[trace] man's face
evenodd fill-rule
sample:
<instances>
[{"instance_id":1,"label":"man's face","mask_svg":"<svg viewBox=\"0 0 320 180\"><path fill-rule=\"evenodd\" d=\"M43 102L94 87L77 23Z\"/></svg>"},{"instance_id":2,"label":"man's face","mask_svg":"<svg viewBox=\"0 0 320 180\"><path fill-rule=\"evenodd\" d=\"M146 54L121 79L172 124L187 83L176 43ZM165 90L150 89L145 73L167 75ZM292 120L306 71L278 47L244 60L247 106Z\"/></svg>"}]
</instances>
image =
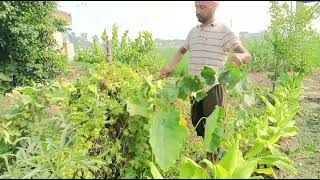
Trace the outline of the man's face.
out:
<instances>
[{"instance_id":1,"label":"man's face","mask_svg":"<svg viewBox=\"0 0 320 180\"><path fill-rule=\"evenodd\" d=\"M206 23L212 16L213 10L212 8L207 7L207 5L201 3L195 2L196 11L196 15L198 19L198 21L202 23Z\"/></svg>"}]
</instances>

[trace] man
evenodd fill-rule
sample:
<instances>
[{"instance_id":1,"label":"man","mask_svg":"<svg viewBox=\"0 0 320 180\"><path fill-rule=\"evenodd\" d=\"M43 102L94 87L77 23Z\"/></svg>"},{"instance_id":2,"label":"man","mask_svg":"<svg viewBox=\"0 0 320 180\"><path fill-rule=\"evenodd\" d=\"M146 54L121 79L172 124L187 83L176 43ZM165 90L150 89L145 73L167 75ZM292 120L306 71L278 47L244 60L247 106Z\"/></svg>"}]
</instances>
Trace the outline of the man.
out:
<instances>
[{"instance_id":1,"label":"man","mask_svg":"<svg viewBox=\"0 0 320 180\"><path fill-rule=\"evenodd\" d=\"M205 65L212 66L218 69L222 67L225 62L232 62L240 66L251 61L252 58L250 54L243 46L241 42L234 32L224 24L216 22L214 17L216 9L219 5L219 1L195 1L196 13L198 20L201 24L191 29L184 44L177 52L169 65L163 68L160 72L160 79L168 76L174 72L176 65L180 62L187 50L190 50L191 58L189 64L189 75L200 75L202 69ZM191 113L192 123L195 127L198 123L196 129L197 135L204 137L205 127L205 120L202 120L198 125L199 120L203 117L208 117L214 110L216 105L220 106L224 106L224 98L225 90L222 85L217 85L209 90L206 97L202 100L200 102L192 101L192 108ZM227 57L227 53L233 53ZM214 159L217 160L216 154Z\"/></svg>"}]
</instances>

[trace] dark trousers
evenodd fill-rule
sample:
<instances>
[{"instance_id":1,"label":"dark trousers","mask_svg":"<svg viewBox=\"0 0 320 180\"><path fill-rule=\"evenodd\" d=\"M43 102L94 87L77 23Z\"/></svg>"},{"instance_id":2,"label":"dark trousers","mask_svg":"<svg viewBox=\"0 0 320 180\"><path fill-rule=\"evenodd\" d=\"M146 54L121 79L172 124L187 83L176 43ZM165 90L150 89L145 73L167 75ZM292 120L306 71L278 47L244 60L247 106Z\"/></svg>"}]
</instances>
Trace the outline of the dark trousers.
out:
<instances>
[{"instance_id":1,"label":"dark trousers","mask_svg":"<svg viewBox=\"0 0 320 180\"><path fill-rule=\"evenodd\" d=\"M202 138L204 138L205 130L205 125L206 119L203 119L199 122L200 119L204 117L208 117L215 109L216 104L217 105L222 107L224 106L224 102L225 90L224 88L220 83L212 88L207 92L207 96L205 98L198 102L194 100L191 101L192 106L191 111L191 115L192 123L194 127L198 124L197 128L196 126L196 131L198 136L202 136Z\"/></svg>"}]
</instances>

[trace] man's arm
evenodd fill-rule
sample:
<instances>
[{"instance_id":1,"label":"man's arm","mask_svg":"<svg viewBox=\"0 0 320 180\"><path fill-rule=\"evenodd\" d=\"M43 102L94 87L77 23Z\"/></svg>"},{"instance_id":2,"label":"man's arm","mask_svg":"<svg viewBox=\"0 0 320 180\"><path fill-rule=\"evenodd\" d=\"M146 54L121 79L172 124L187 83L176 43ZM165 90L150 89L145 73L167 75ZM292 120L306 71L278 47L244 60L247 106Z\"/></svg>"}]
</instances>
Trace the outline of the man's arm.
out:
<instances>
[{"instance_id":1,"label":"man's arm","mask_svg":"<svg viewBox=\"0 0 320 180\"><path fill-rule=\"evenodd\" d=\"M187 50L184 46L181 46L178 51L177 51L170 64L162 69L161 68L160 74L160 78L163 78L169 76L176 68L176 66L182 59Z\"/></svg>"},{"instance_id":2,"label":"man's arm","mask_svg":"<svg viewBox=\"0 0 320 180\"><path fill-rule=\"evenodd\" d=\"M252 56L251 55L243 46L243 45L239 44L241 45L239 45L232 50L233 54L230 56L229 56L227 61L229 62L233 62L239 66L242 66L240 65L245 64L251 61L252 60Z\"/></svg>"},{"instance_id":3,"label":"man's arm","mask_svg":"<svg viewBox=\"0 0 320 180\"><path fill-rule=\"evenodd\" d=\"M184 55L187 51L187 49L183 46L182 45L176 53L169 66L173 67L175 69L177 64L181 61Z\"/></svg>"}]
</instances>

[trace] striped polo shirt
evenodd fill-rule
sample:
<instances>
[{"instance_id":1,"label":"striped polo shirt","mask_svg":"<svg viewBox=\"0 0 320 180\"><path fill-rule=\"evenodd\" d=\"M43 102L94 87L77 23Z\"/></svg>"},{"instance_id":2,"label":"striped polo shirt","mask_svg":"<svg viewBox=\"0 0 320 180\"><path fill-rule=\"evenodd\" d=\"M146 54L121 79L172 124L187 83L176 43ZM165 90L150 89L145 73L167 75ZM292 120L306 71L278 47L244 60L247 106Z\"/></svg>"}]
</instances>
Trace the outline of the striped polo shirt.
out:
<instances>
[{"instance_id":1,"label":"striped polo shirt","mask_svg":"<svg viewBox=\"0 0 320 180\"><path fill-rule=\"evenodd\" d=\"M224 23L216 22L211 24L204 27L198 25L191 30L188 35L185 41L183 46L190 52L191 56L189 63L189 75L200 75L202 69L205 65L212 66L217 69L221 68L227 60L227 52L232 52L241 42L238 36L228 27Z\"/></svg>"}]
</instances>

